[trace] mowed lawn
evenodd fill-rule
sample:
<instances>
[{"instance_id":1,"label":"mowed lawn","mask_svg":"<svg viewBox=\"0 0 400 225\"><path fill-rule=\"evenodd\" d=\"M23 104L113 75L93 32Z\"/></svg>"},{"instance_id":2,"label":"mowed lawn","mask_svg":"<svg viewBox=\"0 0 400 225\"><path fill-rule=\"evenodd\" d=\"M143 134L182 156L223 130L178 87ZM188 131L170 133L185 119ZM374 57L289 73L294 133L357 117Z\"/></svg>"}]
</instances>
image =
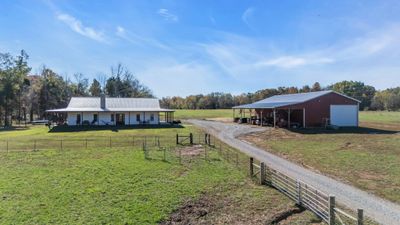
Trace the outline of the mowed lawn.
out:
<instances>
[{"instance_id":1,"label":"mowed lawn","mask_svg":"<svg viewBox=\"0 0 400 225\"><path fill-rule=\"evenodd\" d=\"M170 163L159 160L144 160L143 153L140 149L122 150L105 148L75 151L46 151L0 154L0 224L147 224L155 224L168 215L185 199L198 196L201 192L210 190L218 185L222 186L240 182L244 179L244 175L223 162L210 163L199 160L188 165L183 166L176 163Z\"/></svg>"},{"instance_id":2,"label":"mowed lawn","mask_svg":"<svg viewBox=\"0 0 400 225\"><path fill-rule=\"evenodd\" d=\"M400 112L360 112L360 128L348 129L342 129L338 131L330 131L314 129L304 130L295 130L289 131L285 129L271 129L265 133L248 135L245 139L253 142L269 151L282 156L309 168L331 176L365 190L395 202L400 203Z\"/></svg>"},{"instance_id":3,"label":"mowed lawn","mask_svg":"<svg viewBox=\"0 0 400 225\"><path fill-rule=\"evenodd\" d=\"M276 190L256 185L247 176L246 171L241 171L231 164L219 159L217 153L209 152L209 160L205 161L203 156L191 156L181 164L176 158L178 153L171 152L167 153L167 161L162 161L162 152L157 159L145 160L143 151L139 146L126 148L112 147L71 148L66 145L61 151L57 143L51 149L24 152L6 151L0 152L0 224L155 224L168 219L173 212L186 204L189 200L202 207L194 215L187 215L193 223L214 224L241 224L245 223L262 224L283 212L295 208L294 203ZM180 128L131 129L109 130L94 130L71 132L48 133L48 129L43 126L33 126L26 129L0 132L0 136L3 140L46 140L50 142L60 138L78 140L85 138L102 137L107 141L109 136L118 141L134 136L174 136L176 132L185 133L197 130L189 125L184 125ZM306 224L319 221L312 213L305 211L290 218L281 224ZM199 216L198 212L206 212Z\"/></svg>"},{"instance_id":4,"label":"mowed lawn","mask_svg":"<svg viewBox=\"0 0 400 225\"><path fill-rule=\"evenodd\" d=\"M179 120L186 119L198 119L217 118L232 118L232 109L204 109L202 110L176 110L175 113L175 119L181 119Z\"/></svg>"}]
</instances>

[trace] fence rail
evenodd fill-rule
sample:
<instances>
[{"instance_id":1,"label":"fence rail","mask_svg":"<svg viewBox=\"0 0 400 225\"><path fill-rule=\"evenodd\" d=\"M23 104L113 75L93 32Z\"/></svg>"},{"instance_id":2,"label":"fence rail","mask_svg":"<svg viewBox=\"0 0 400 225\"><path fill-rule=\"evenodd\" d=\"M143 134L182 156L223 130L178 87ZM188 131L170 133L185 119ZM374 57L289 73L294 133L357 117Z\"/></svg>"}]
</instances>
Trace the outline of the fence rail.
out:
<instances>
[{"instance_id":1,"label":"fence rail","mask_svg":"<svg viewBox=\"0 0 400 225\"><path fill-rule=\"evenodd\" d=\"M180 144L204 144L203 133L191 133L191 135L174 134L168 135L137 136L102 136L80 137L55 137L31 139L0 139L0 153L9 152L23 152L43 150L62 150L73 149L75 150L93 148L113 148L120 147L118 148L133 147L141 147L144 142L148 146L152 145L156 146L165 145L172 146L176 145L176 138L178 135Z\"/></svg>"},{"instance_id":2,"label":"fence rail","mask_svg":"<svg viewBox=\"0 0 400 225\"><path fill-rule=\"evenodd\" d=\"M254 158L250 157L249 164L251 177L257 177L258 174L260 184L265 184L274 187L294 201L300 206L307 208L318 216L324 221L330 225L338 224L347 224L346 222L350 220L354 222L358 225L363 225L363 209L357 209L357 218L351 215L343 210L338 208L335 201L335 196L329 195L302 181L291 177L275 169L268 166L262 161L259 165L254 162ZM346 221L342 219L341 215L348 219Z\"/></svg>"}]
</instances>

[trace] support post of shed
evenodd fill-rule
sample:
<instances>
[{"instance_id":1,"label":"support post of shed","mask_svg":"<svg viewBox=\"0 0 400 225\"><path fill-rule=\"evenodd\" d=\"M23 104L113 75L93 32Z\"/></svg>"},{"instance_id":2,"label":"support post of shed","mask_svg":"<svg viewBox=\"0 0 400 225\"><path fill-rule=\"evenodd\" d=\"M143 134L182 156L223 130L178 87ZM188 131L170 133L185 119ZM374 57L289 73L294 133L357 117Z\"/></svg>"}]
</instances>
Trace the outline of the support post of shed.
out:
<instances>
[{"instance_id":1,"label":"support post of shed","mask_svg":"<svg viewBox=\"0 0 400 225\"><path fill-rule=\"evenodd\" d=\"M275 129L276 125L276 110L274 107L273 112L273 124L274 122L273 126Z\"/></svg>"},{"instance_id":2,"label":"support post of shed","mask_svg":"<svg viewBox=\"0 0 400 225\"><path fill-rule=\"evenodd\" d=\"M290 127L290 115L291 111L289 107L288 112L288 127L290 130L291 125Z\"/></svg>"},{"instance_id":3,"label":"support post of shed","mask_svg":"<svg viewBox=\"0 0 400 225\"><path fill-rule=\"evenodd\" d=\"M263 110L261 110L260 113L261 117L260 118L260 126L263 126Z\"/></svg>"},{"instance_id":4,"label":"support post of shed","mask_svg":"<svg viewBox=\"0 0 400 225\"><path fill-rule=\"evenodd\" d=\"M306 119L305 108L303 108L303 128L306 128Z\"/></svg>"}]
</instances>

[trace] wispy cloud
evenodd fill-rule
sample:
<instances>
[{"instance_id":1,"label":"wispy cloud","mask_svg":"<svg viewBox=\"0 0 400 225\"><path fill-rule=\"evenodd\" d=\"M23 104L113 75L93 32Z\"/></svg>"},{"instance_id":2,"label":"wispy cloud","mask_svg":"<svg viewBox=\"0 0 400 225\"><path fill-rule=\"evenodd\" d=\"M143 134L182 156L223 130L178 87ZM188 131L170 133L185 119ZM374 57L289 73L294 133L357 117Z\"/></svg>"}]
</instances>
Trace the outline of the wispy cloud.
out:
<instances>
[{"instance_id":1,"label":"wispy cloud","mask_svg":"<svg viewBox=\"0 0 400 225\"><path fill-rule=\"evenodd\" d=\"M115 35L124 40L127 41L132 44L139 45L146 45L159 48L165 50L170 50L170 48L166 45L159 41L153 38L141 36L127 30L123 27L121 26L117 26L116 29Z\"/></svg>"},{"instance_id":2,"label":"wispy cloud","mask_svg":"<svg viewBox=\"0 0 400 225\"><path fill-rule=\"evenodd\" d=\"M246 25L250 26L250 25L249 21L252 16L253 16L255 9L254 7L250 7L248 8L243 12L242 16L242 20Z\"/></svg>"},{"instance_id":3,"label":"wispy cloud","mask_svg":"<svg viewBox=\"0 0 400 225\"><path fill-rule=\"evenodd\" d=\"M262 60L254 64L256 66L262 67L269 66L273 66L283 68L287 68L287 69L301 66L310 65L318 65L332 63L334 62L334 60L330 58L310 57L287 56L286 56L283 56L275 58L266 60Z\"/></svg>"},{"instance_id":4,"label":"wispy cloud","mask_svg":"<svg viewBox=\"0 0 400 225\"><path fill-rule=\"evenodd\" d=\"M171 13L170 13L168 9L166 9L162 8L158 10L158 14L163 17L166 21L177 22L178 22L179 19L178 16Z\"/></svg>"},{"instance_id":5,"label":"wispy cloud","mask_svg":"<svg viewBox=\"0 0 400 225\"><path fill-rule=\"evenodd\" d=\"M63 13L59 13L58 15L57 13L57 19L63 22L67 25L75 32L79 34L94 40L101 42L105 42L105 38L104 34L100 31L95 30L94 28L88 27L83 25L81 21L72 16L68 14Z\"/></svg>"}]
</instances>

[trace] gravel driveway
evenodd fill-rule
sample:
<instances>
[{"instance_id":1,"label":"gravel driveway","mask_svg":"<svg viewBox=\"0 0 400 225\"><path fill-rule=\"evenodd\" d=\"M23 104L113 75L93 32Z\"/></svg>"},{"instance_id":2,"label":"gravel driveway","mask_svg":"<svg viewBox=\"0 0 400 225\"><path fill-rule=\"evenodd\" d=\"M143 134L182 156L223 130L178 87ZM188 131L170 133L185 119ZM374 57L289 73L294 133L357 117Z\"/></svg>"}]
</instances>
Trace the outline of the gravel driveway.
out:
<instances>
[{"instance_id":1,"label":"gravel driveway","mask_svg":"<svg viewBox=\"0 0 400 225\"><path fill-rule=\"evenodd\" d=\"M400 224L400 206L398 205L341 182L317 173L300 166L289 161L267 152L262 149L240 140L236 139L237 136L248 133L262 131L268 128L265 128L247 125L243 125L202 120L189 120L189 122L205 130L231 146L236 148L245 153L285 173L292 177L299 179L317 188L326 193L335 195L338 202L347 206L353 209L364 208L364 214L382 224L391 224L396 225Z\"/></svg>"}]
</instances>

